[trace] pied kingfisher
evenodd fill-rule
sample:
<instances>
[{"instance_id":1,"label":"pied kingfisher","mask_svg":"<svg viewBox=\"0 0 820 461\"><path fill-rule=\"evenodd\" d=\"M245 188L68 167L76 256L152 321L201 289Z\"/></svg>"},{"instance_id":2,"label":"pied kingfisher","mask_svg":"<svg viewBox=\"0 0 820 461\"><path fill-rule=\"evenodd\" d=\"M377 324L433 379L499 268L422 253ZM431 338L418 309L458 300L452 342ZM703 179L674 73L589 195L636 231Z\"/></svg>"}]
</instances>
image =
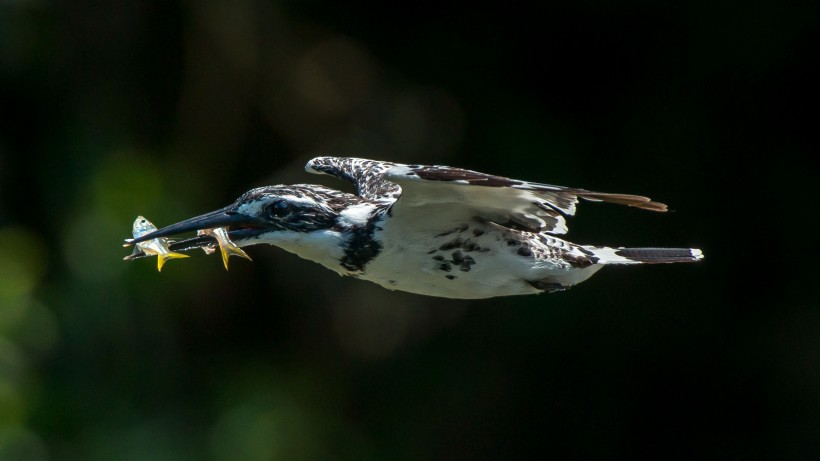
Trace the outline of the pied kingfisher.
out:
<instances>
[{"instance_id":1,"label":"pied kingfisher","mask_svg":"<svg viewBox=\"0 0 820 461\"><path fill-rule=\"evenodd\" d=\"M567 232L566 217L573 215L579 199L620 204L658 212L666 212L667 206L642 196L606 193L529 182L444 166L408 165L354 158L318 157L307 162L307 172L330 175L354 183L356 195L317 185L302 184L269 186L252 189L225 208L195 217L128 241L132 243L199 230L228 227L230 239L241 247L259 244L275 245L339 273L375 283L388 289L440 297L469 299L563 291L585 280L606 265L690 262L704 258L700 250L681 248L618 248L575 244L556 237ZM214 239L206 234L171 244L175 251L213 247Z\"/></svg>"}]
</instances>

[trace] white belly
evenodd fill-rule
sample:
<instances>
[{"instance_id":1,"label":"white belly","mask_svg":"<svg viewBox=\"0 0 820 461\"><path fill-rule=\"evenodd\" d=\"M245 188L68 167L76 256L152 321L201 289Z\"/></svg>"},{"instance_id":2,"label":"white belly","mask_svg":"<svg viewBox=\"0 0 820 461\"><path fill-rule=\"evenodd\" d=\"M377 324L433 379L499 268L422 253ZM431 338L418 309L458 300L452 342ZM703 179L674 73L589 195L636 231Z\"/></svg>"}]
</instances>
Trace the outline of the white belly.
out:
<instances>
[{"instance_id":1,"label":"white belly","mask_svg":"<svg viewBox=\"0 0 820 461\"><path fill-rule=\"evenodd\" d=\"M527 281L549 279L566 286L571 286L586 279L601 267L596 265L585 268L572 267L563 261L520 256L516 251L518 247L507 245L503 236L497 233L486 233L476 237L468 228L465 232L452 234L432 240L428 237L415 239L405 234L402 239L391 238L383 240L384 247L379 256L369 263L359 278L376 283L388 289L449 298L476 299L492 297L538 293L542 291ZM463 244L456 247L447 246L459 237Z\"/></svg>"}]
</instances>

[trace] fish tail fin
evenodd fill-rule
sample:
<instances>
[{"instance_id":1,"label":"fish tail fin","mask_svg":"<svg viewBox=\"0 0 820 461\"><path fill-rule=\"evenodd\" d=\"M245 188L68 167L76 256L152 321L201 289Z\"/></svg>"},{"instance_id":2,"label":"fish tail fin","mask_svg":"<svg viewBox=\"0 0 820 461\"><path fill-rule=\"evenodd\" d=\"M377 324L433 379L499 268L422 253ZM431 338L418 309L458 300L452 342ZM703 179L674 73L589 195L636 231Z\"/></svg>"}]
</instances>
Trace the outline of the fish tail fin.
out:
<instances>
[{"instance_id":1,"label":"fish tail fin","mask_svg":"<svg viewBox=\"0 0 820 461\"><path fill-rule=\"evenodd\" d=\"M190 255L174 252L170 252L166 253L160 254L158 256L157 263L158 271L161 271L163 266L167 260L171 259L188 258Z\"/></svg>"},{"instance_id":2,"label":"fish tail fin","mask_svg":"<svg viewBox=\"0 0 820 461\"><path fill-rule=\"evenodd\" d=\"M225 269L228 270L228 265L229 257L233 255L241 257L251 261L253 260L248 256L246 252L239 247L235 245L222 245L220 248L223 262Z\"/></svg>"},{"instance_id":3,"label":"fish tail fin","mask_svg":"<svg viewBox=\"0 0 820 461\"><path fill-rule=\"evenodd\" d=\"M593 257L598 258L598 264L652 264L694 262L700 261L704 257L702 251L698 249L682 248L617 248L586 246L584 248L592 253Z\"/></svg>"}]
</instances>

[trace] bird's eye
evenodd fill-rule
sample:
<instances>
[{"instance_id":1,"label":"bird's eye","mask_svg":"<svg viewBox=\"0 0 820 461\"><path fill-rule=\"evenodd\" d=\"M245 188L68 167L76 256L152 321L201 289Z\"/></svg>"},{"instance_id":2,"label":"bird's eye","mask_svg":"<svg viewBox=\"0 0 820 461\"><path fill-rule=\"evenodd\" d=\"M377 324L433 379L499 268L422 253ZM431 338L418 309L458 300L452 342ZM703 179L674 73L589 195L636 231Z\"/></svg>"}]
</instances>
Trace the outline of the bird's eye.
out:
<instances>
[{"instance_id":1,"label":"bird's eye","mask_svg":"<svg viewBox=\"0 0 820 461\"><path fill-rule=\"evenodd\" d=\"M269 208L269 213L274 217L282 217L290 213L291 210L290 205L287 201L283 200L278 200L273 202Z\"/></svg>"}]
</instances>

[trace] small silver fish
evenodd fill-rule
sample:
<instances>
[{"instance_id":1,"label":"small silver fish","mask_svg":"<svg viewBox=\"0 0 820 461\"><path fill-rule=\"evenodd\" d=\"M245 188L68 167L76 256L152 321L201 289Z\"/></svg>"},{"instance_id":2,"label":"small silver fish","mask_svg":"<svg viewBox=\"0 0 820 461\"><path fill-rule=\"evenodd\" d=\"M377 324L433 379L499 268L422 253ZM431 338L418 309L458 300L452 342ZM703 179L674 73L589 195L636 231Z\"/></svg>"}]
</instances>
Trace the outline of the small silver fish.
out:
<instances>
[{"instance_id":1,"label":"small silver fish","mask_svg":"<svg viewBox=\"0 0 820 461\"><path fill-rule=\"evenodd\" d=\"M230 256L233 255L239 256L249 260L252 260L244 251L230 240L226 228L218 228L198 230L196 235L206 235L214 237L217 241L220 249L224 266L227 271L228 269L228 261ZM209 254L213 252L213 249L205 249L206 253Z\"/></svg>"},{"instance_id":2,"label":"small silver fish","mask_svg":"<svg viewBox=\"0 0 820 461\"><path fill-rule=\"evenodd\" d=\"M158 238L136 244L135 251L140 250L148 255L158 255L157 265L158 271L161 271L166 260L180 258L188 258L188 255L171 251L168 246L170 244L166 238ZM157 230L156 226L142 216L138 216L133 224L132 231L133 238L137 238L149 233Z\"/></svg>"}]
</instances>

